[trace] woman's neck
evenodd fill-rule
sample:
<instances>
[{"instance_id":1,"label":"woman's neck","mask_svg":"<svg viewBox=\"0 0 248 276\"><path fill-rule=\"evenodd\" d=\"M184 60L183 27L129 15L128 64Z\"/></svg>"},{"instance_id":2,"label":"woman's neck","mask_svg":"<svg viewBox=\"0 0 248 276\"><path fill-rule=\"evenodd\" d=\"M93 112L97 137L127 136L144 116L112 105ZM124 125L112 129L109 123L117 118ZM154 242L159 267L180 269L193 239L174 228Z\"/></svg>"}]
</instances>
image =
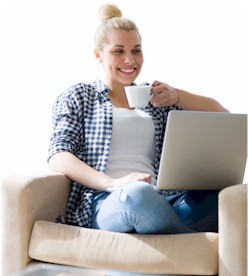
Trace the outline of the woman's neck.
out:
<instances>
[{"instance_id":1,"label":"woman's neck","mask_svg":"<svg viewBox=\"0 0 248 276\"><path fill-rule=\"evenodd\" d=\"M110 90L110 94L109 92L108 97L112 102L112 104L116 107L120 108L124 108L131 109L128 104L127 98L125 93L124 88L122 91Z\"/></svg>"},{"instance_id":2,"label":"woman's neck","mask_svg":"<svg viewBox=\"0 0 248 276\"><path fill-rule=\"evenodd\" d=\"M112 104L116 107L122 108L133 109L129 107L125 91L124 85L114 84L116 85L111 84L111 85L106 84L110 91L108 95L108 97L112 102Z\"/></svg>"}]
</instances>

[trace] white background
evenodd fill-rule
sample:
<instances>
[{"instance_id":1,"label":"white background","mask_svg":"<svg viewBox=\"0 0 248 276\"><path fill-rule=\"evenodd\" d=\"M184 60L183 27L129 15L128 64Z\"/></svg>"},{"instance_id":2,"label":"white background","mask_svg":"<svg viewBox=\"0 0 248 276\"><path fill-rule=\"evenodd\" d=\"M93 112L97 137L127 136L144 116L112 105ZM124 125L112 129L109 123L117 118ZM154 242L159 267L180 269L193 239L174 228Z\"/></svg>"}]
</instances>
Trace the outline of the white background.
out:
<instances>
[{"instance_id":1,"label":"white background","mask_svg":"<svg viewBox=\"0 0 248 276\"><path fill-rule=\"evenodd\" d=\"M97 9L106 1L46 0L18 1L6 0L1 2L1 107L1 153L0 178L13 173L47 169L46 158L52 126L51 124L52 106L56 96L77 82L90 82L101 76L101 70L93 55L93 37L98 24ZM166 82L170 85L196 93L216 98L220 102L232 112L239 113L248 113L247 95L248 89L247 77L248 73L248 21L246 1L236 0L231 1L209 0L183 1L173 0L129 1L117 0L113 1L121 8L124 16L134 20L137 24L141 32L145 63L138 82L144 81L151 82L155 79Z\"/></svg>"}]
</instances>

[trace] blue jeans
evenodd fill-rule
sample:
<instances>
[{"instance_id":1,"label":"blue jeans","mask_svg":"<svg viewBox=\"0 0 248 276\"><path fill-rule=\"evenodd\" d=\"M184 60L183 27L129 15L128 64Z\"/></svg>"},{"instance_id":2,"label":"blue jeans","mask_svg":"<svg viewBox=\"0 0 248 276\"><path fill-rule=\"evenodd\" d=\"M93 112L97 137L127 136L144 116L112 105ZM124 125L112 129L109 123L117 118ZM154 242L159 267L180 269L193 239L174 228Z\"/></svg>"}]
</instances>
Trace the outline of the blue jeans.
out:
<instances>
[{"instance_id":1,"label":"blue jeans","mask_svg":"<svg viewBox=\"0 0 248 276\"><path fill-rule=\"evenodd\" d=\"M118 232L133 232L146 234L153 233L187 233L205 231L218 231L217 227L218 223L218 191L184 191L178 194L171 196L164 196L152 186L144 182L135 182L126 185L111 193L103 192L96 194L92 204L93 212L94 210L92 228Z\"/></svg>"}]
</instances>

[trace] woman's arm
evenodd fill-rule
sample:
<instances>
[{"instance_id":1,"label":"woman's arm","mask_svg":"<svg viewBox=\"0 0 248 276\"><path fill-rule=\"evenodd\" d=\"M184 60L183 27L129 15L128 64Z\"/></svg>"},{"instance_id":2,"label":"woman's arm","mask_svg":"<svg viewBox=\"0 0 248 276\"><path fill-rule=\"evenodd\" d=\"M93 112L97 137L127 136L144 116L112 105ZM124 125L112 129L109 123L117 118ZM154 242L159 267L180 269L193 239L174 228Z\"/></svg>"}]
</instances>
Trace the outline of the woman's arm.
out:
<instances>
[{"instance_id":1,"label":"woman's arm","mask_svg":"<svg viewBox=\"0 0 248 276\"><path fill-rule=\"evenodd\" d=\"M152 92L157 95L153 97L152 100L153 105L156 107L175 105L183 109L183 110L202 111L225 112L230 112L225 108L218 102L215 99L190 93L186 91L179 89L174 88L165 83L157 82L159 81L153 81Z\"/></svg>"},{"instance_id":2,"label":"woman's arm","mask_svg":"<svg viewBox=\"0 0 248 276\"><path fill-rule=\"evenodd\" d=\"M72 180L78 183L93 189L102 191L106 191L111 188L119 187L128 183L136 181L143 181L151 183L151 177L149 174L139 173L132 173L128 175L118 179L114 179L107 175L99 172L95 170L71 153L66 151L53 154L49 160L49 166L51 170L62 173Z\"/></svg>"},{"instance_id":3,"label":"woman's arm","mask_svg":"<svg viewBox=\"0 0 248 276\"><path fill-rule=\"evenodd\" d=\"M218 102L215 99L203 96L201 96L184 91L185 90L176 89L178 94L179 99L176 105L184 110L200 111L204 111L223 112L230 112L225 108Z\"/></svg>"},{"instance_id":4,"label":"woman's arm","mask_svg":"<svg viewBox=\"0 0 248 276\"><path fill-rule=\"evenodd\" d=\"M92 189L106 191L109 186L108 182L112 179L106 175L95 170L82 161L70 152L65 151L54 154L49 160L49 166L51 170L62 173L72 180L80 184L82 184Z\"/></svg>"}]
</instances>

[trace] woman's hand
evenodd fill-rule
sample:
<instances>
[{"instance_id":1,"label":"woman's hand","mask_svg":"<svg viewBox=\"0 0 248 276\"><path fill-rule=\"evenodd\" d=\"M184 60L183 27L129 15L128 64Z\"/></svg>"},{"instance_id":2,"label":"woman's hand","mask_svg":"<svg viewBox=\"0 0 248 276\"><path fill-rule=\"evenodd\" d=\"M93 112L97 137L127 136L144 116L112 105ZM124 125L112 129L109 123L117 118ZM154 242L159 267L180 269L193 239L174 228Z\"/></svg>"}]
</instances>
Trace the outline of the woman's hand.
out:
<instances>
[{"instance_id":1,"label":"woman's hand","mask_svg":"<svg viewBox=\"0 0 248 276\"><path fill-rule=\"evenodd\" d=\"M151 100L152 103L154 107L158 107L176 105L179 101L179 91L175 88L172 87L165 83L162 83L158 81L154 81L152 85L152 89L151 91L154 95Z\"/></svg>"},{"instance_id":2,"label":"woman's hand","mask_svg":"<svg viewBox=\"0 0 248 276\"><path fill-rule=\"evenodd\" d=\"M121 178L116 179L112 179L108 181L107 186L108 186L108 190L114 189L120 187L121 187L124 185L132 182L143 181L148 183L151 184L151 175L149 174L142 173L136 172L134 172L130 174Z\"/></svg>"}]
</instances>

